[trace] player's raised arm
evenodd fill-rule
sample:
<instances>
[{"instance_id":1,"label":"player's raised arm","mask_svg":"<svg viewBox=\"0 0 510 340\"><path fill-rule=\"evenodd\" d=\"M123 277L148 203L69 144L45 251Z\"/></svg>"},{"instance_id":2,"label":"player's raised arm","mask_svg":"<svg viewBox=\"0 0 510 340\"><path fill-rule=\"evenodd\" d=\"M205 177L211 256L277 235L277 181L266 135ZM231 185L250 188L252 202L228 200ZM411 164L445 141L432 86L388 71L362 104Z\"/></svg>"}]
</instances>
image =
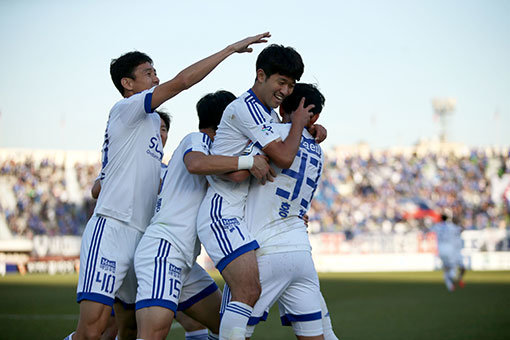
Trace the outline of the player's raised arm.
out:
<instances>
[{"instance_id":1,"label":"player's raised arm","mask_svg":"<svg viewBox=\"0 0 510 340\"><path fill-rule=\"evenodd\" d=\"M235 53L248 53L253 51L250 45L260 43L265 43L270 36L269 31L261 34L246 38L228 46L216 53L195 63L183 70L172 79L156 87L152 96L151 108L155 109L164 102L199 82L213 70L218 65L229 56Z\"/></svg>"}]
</instances>

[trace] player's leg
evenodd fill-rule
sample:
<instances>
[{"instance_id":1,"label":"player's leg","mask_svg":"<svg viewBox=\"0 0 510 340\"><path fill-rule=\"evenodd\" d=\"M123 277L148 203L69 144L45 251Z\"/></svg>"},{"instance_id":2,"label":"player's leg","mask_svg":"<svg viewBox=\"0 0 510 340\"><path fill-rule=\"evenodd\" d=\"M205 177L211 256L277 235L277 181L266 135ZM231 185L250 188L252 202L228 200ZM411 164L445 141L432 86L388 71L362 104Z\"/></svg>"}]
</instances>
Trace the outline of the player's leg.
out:
<instances>
[{"instance_id":1,"label":"player's leg","mask_svg":"<svg viewBox=\"0 0 510 340\"><path fill-rule=\"evenodd\" d=\"M239 256L233 260L225 267L221 273L230 290L231 299L226 307L225 307L220 327L220 339L236 340L245 338L246 327L254 306L261 293L261 289L259 279L259 273L256 258L255 251L251 250Z\"/></svg>"},{"instance_id":2,"label":"player's leg","mask_svg":"<svg viewBox=\"0 0 510 340\"><path fill-rule=\"evenodd\" d=\"M254 250L258 248L258 244L251 236L242 217L244 213L244 207L238 206L233 207L218 194L208 193L201 204L197 220L197 227L198 235L208 254L231 289L232 299L226 308L221 321L220 334L220 339L244 339L244 332L253 307L260 294L260 285L256 258Z\"/></svg>"},{"instance_id":3,"label":"player's leg","mask_svg":"<svg viewBox=\"0 0 510 340\"><path fill-rule=\"evenodd\" d=\"M260 276L261 290L261 294L254 307L251 317L249 318L246 333L246 339L250 339L254 332L255 326L261 322L266 320L268 315L269 310L285 290L296 278L293 272L288 270L289 268L286 263L287 258L286 254L279 253L277 254L269 254L257 257ZM228 285L226 289L223 290L228 292Z\"/></svg>"},{"instance_id":4,"label":"player's leg","mask_svg":"<svg viewBox=\"0 0 510 340\"><path fill-rule=\"evenodd\" d=\"M103 332L100 339L103 340L115 340L116 336L117 336L118 330L117 326L114 312L112 311L108 320L108 322L106 328Z\"/></svg>"},{"instance_id":5,"label":"player's leg","mask_svg":"<svg viewBox=\"0 0 510 340\"><path fill-rule=\"evenodd\" d=\"M283 325L291 325L296 336L300 340L317 340L324 339L322 323L322 314L320 286L317 273L310 253L305 251L286 253L290 256L286 259L287 267L293 267L296 272L297 279L292 282L279 299L280 314Z\"/></svg>"},{"instance_id":6,"label":"player's leg","mask_svg":"<svg viewBox=\"0 0 510 340\"><path fill-rule=\"evenodd\" d=\"M73 339L99 339L105 329L111 314L115 294L122 284L132 260L135 248L141 236L140 232L130 228L118 221L100 216L94 216L89 221L82 237L80 260L81 264L77 292L77 300L80 304L80 314L77 328ZM120 243L124 247L118 247Z\"/></svg>"},{"instance_id":7,"label":"player's leg","mask_svg":"<svg viewBox=\"0 0 510 340\"><path fill-rule=\"evenodd\" d=\"M76 331L72 338L73 340L84 339L99 339L107 325L112 309L112 307L98 302L87 300L80 301L80 314Z\"/></svg>"},{"instance_id":8,"label":"player's leg","mask_svg":"<svg viewBox=\"0 0 510 340\"><path fill-rule=\"evenodd\" d=\"M114 305L114 309L116 316L118 332L118 339L136 339L137 331L137 327L135 309L137 286L137 280L136 278L133 264L129 269L123 282L117 293Z\"/></svg>"},{"instance_id":9,"label":"player's leg","mask_svg":"<svg viewBox=\"0 0 510 340\"><path fill-rule=\"evenodd\" d=\"M118 339L136 339L137 335L137 327L135 311L134 305L128 305L120 301L116 301L114 304L114 308L118 331Z\"/></svg>"},{"instance_id":10,"label":"player's leg","mask_svg":"<svg viewBox=\"0 0 510 340\"><path fill-rule=\"evenodd\" d=\"M175 320L184 328L185 332L185 340L208 340L208 336L209 332L207 328L203 325L197 321L180 311L178 311L175 316Z\"/></svg>"},{"instance_id":11,"label":"player's leg","mask_svg":"<svg viewBox=\"0 0 510 340\"><path fill-rule=\"evenodd\" d=\"M199 265L195 263L186 279L183 283L183 287L181 292L181 296L178 307L178 317L181 311L185 313L189 316L188 320L193 321L193 325L205 326L210 330L212 338L218 338L220 323L220 315L219 313L221 304L222 296L221 292L216 284L209 274ZM182 324L186 331L188 331L188 325Z\"/></svg>"},{"instance_id":12,"label":"player's leg","mask_svg":"<svg viewBox=\"0 0 510 340\"><path fill-rule=\"evenodd\" d=\"M167 335L176 312L182 286L182 282L185 278L189 270L185 265L179 252L167 241L162 239L149 237L145 234L140 242L135 254L134 266L138 284L136 300L136 319L138 330L138 339L164 339Z\"/></svg>"},{"instance_id":13,"label":"player's leg","mask_svg":"<svg viewBox=\"0 0 510 340\"><path fill-rule=\"evenodd\" d=\"M321 296L321 306L322 322L324 339L327 340L338 340L338 338L334 332L333 329L329 312L324 298L321 291L320 298Z\"/></svg>"}]
</instances>

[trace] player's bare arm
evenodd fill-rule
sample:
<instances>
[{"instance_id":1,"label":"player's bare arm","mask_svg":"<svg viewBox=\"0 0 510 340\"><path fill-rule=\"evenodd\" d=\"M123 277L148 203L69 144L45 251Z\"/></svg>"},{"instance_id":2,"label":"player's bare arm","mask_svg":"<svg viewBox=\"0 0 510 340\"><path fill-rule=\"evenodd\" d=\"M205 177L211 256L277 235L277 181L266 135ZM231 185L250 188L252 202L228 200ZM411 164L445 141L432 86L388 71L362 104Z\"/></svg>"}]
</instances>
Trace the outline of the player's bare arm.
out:
<instances>
[{"instance_id":1,"label":"player's bare arm","mask_svg":"<svg viewBox=\"0 0 510 340\"><path fill-rule=\"evenodd\" d=\"M220 51L208 57L197 62L183 70L172 79L156 87L152 97L151 108L155 109L168 100L184 90L189 88L200 81L212 71L215 67L232 54L237 53L249 53L253 51L250 45L260 43L265 43L270 36L269 31L261 34L246 38L228 46Z\"/></svg>"},{"instance_id":2,"label":"player's bare arm","mask_svg":"<svg viewBox=\"0 0 510 340\"><path fill-rule=\"evenodd\" d=\"M289 134L285 140L278 139L268 144L263 150L269 157L274 164L280 168L285 169L290 167L294 159L299 148L302 132L305 126L309 123L310 119L313 114L311 111L315 105L311 105L304 107L305 98L302 98L298 108L294 113L291 128Z\"/></svg>"},{"instance_id":3,"label":"player's bare arm","mask_svg":"<svg viewBox=\"0 0 510 340\"><path fill-rule=\"evenodd\" d=\"M239 161L239 157L216 155L205 155L203 152L193 151L186 154L184 158L184 162L188 171L193 174L202 175L214 175L235 172L241 169L246 171L248 177L251 171L257 179L266 178L275 172L272 169L269 165L266 157L259 155L253 156L253 163L246 166L241 165ZM251 167L248 169L242 169L248 166Z\"/></svg>"},{"instance_id":4,"label":"player's bare arm","mask_svg":"<svg viewBox=\"0 0 510 340\"><path fill-rule=\"evenodd\" d=\"M249 170L240 170L220 175L223 178L233 182L239 183L244 181L248 179L251 173L263 186L267 181L273 182L274 178L276 174L273 168L271 168L268 164L269 159L265 156L260 155L256 155L254 158L253 167ZM266 166L267 166L270 171L266 172Z\"/></svg>"}]
</instances>

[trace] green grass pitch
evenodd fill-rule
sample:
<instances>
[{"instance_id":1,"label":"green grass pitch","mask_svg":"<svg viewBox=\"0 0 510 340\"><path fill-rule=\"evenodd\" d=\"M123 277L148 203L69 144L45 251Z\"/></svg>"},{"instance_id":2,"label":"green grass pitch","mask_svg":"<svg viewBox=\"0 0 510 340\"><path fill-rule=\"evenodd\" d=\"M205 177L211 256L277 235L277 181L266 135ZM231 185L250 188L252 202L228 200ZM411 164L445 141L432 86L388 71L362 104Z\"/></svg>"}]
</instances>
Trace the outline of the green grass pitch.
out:
<instances>
[{"instance_id":1,"label":"green grass pitch","mask_svg":"<svg viewBox=\"0 0 510 340\"><path fill-rule=\"evenodd\" d=\"M348 273L320 274L321 287L329 308L336 333L342 339L384 340L389 339L464 339L510 339L510 271L499 272L468 272L466 276L466 287L451 293L447 292L442 280L442 272L394 273ZM75 302L75 289L78 275L25 275L8 275L0 278L0 339L63 339L76 327L78 306ZM277 308L273 308L267 321L257 326L252 340L272 339L294 339L291 328L280 326ZM167 339L184 339L183 329L174 325Z\"/></svg>"}]
</instances>

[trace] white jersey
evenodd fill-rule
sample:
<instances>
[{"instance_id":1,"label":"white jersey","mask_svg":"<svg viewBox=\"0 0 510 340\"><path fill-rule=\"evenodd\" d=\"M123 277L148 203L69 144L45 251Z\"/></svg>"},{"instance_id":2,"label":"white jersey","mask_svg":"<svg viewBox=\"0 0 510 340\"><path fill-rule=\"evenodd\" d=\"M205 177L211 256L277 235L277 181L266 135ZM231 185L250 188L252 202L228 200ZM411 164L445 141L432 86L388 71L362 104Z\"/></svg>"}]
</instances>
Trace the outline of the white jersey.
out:
<instances>
[{"instance_id":1,"label":"white jersey","mask_svg":"<svg viewBox=\"0 0 510 340\"><path fill-rule=\"evenodd\" d=\"M299 150L290 168L286 169L275 168L277 175L274 180L263 185L252 179L246 205L246 216L248 228L261 247L256 253L259 255L282 252L304 250L311 250L306 227L302 218L306 213L310 206L311 201L317 187L322 171L324 159L321 148L315 141L312 135L305 129L302 134ZM292 124L272 124L273 128L282 139L286 139Z\"/></svg>"},{"instance_id":2,"label":"white jersey","mask_svg":"<svg viewBox=\"0 0 510 340\"><path fill-rule=\"evenodd\" d=\"M197 238L196 221L198 210L207 190L207 182L204 176L189 173L184 162L184 156L191 151L201 152L208 155L211 141L206 133L194 132L185 136L174 152L167 168L163 170L162 188L157 200L155 212L146 230L145 235L166 240L181 251L184 257L186 264L191 267L200 251L200 245Z\"/></svg>"},{"instance_id":3,"label":"white jersey","mask_svg":"<svg viewBox=\"0 0 510 340\"><path fill-rule=\"evenodd\" d=\"M269 124L271 123L278 122L278 117L275 111L267 108L262 104L250 89L228 105L224 112L216 133L215 139L212 145L211 154L215 155L240 156L249 144L253 143L261 149L274 140L276 140L279 136L275 134ZM219 194L232 205L234 204L242 209L245 203L249 185L248 180L241 183L235 183L221 178L217 176L207 176L210 186L209 190Z\"/></svg>"},{"instance_id":4,"label":"white jersey","mask_svg":"<svg viewBox=\"0 0 510 340\"><path fill-rule=\"evenodd\" d=\"M460 239L461 228L453 223L442 222L433 226L430 230L436 233L439 254L450 252L460 252L461 244L461 237Z\"/></svg>"},{"instance_id":5,"label":"white jersey","mask_svg":"<svg viewBox=\"0 0 510 340\"><path fill-rule=\"evenodd\" d=\"M119 101L111 109L106 129L102 153L101 190L96 204L95 213L101 215L117 219L138 230L143 232L148 224L153 213L159 185L161 160L163 156L163 149L160 134L160 118L158 114L151 113L152 88Z\"/></svg>"}]
</instances>

